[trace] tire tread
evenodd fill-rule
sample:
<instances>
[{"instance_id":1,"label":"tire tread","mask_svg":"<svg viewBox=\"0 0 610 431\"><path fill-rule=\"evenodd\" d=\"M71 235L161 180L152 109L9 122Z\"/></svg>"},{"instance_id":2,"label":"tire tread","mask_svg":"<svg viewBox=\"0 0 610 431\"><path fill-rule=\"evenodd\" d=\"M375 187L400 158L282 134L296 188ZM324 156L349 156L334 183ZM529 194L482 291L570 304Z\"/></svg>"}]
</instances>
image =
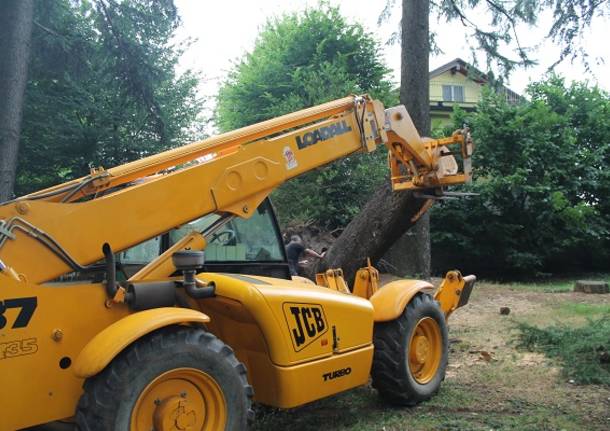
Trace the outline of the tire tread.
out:
<instances>
[{"instance_id":1,"label":"tire tread","mask_svg":"<svg viewBox=\"0 0 610 431\"><path fill-rule=\"evenodd\" d=\"M403 361L403 353L408 348L405 344L406 334L410 327L416 323L417 315L422 308L435 307L442 316L438 303L429 294L418 293L407 306L402 314L395 320L377 323L374 329L374 343L375 349L371 374L372 378L372 385L378 392L383 399L391 403L406 406L413 406L428 399L439 390L437 386L431 395L423 395L415 389L409 379L406 361ZM441 381L444 377L447 356L445 351L440 365ZM446 349L446 326L443 317L443 324L441 328L445 335L443 348Z\"/></svg>"},{"instance_id":2,"label":"tire tread","mask_svg":"<svg viewBox=\"0 0 610 431\"><path fill-rule=\"evenodd\" d=\"M224 357L239 377L247 402L246 410L248 425L254 420L254 412L252 408L253 388L248 382L246 367L236 357L233 350L212 334L201 329L181 326L163 328L139 339L123 351L100 373L86 380L83 386L84 392L78 403L76 411L76 418L77 430L86 431L111 430L116 408L114 397L121 389L128 371L142 362L148 356L165 352L171 354L176 351L176 347L183 343L203 349L209 349Z\"/></svg>"}]
</instances>

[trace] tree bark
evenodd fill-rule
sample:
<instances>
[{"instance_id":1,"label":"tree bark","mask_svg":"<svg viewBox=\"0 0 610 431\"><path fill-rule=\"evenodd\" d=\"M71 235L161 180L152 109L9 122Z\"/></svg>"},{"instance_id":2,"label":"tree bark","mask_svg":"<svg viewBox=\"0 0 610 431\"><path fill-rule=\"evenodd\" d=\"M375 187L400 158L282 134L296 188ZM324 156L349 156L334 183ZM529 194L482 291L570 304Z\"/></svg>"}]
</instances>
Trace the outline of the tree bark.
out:
<instances>
[{"instance_id":1,"label":"tree bark","mask_svg":"<svg viewBox=\"0 0 610 431\"><path fill-rule=\"evenodd\" d=\"M427 212L417 222L414 226L402 235L388 250L383 257L383 264L380 264L379 269L385 272L389 272L398 276L403 277L423 279L428 279L431 271L429 232L430 220Z\"/></svg>"},{"instance_id":2,"label":"tree bark","mask_svg":"<svg viewBox=\"0 0 610 431\"><path fill-rule=\"evenodd\" d=\"M27 81L27 73L30 49L33 15L33 0L1 0L0 5L0 202L10 199L13 195L17 164L17 160L25 89Z\"/></svg>"},{"instance_id":3,"label":"tree bark","mask_svg":"<svg viewBox=\"0 0 610 431\"><path fill-rule=\"evenodd\" d=\"M431 127L429 99L429 18L430 6L428 0L403 0L402 5L401 38L401 76L400 101L407 109L417 129L421 136L429 136ZM408 274L427 279L431 276L431 261L430 228L429 214L425 214L417 223L413 230L401 237L390 249L384 258L390 268L400 276Z\"/></svg>"},{"instance_id":4,"label":"tree bark","mask_svg":"<svg viewBox=\"0 0 610 431\"><path fill-rule=\"evenodd\" d=\"M431 124L430 120L429 77L429 53L430 49L429 38L429 20L430 6L428 0L403 0L403 11L401 25L402 30L401 49L401 74L400 103L406 106L413 121L421 136L429 136Z\"/></svg>"}]
</instances>

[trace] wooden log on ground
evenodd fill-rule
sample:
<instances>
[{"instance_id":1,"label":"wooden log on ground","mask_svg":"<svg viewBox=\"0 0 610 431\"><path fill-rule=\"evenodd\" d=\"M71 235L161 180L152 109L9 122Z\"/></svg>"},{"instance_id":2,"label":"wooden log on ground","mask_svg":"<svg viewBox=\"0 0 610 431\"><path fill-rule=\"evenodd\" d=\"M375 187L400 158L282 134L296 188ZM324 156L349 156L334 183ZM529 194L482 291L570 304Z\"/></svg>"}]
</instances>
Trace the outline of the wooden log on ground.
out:
<instances>
[{"instance_id":1,"label":"wooden log on ground","mask_svg":"<svg viewBox=\"0 0 610 431\"><path fill-rule=\"evenodd\" d=\"M610 289L607 282L601 281L579 280L575 282L574 291L576 292L601 294L605 294L610 293Z\"/></svg>"}]
</instances>

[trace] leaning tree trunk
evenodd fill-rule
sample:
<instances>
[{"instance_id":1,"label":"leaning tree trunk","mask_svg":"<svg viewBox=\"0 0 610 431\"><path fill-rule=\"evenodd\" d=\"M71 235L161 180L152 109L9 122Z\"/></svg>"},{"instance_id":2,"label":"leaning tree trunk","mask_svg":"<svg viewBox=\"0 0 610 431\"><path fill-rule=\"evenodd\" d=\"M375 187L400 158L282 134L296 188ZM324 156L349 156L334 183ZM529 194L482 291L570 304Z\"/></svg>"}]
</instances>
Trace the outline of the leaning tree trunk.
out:
<instances>
[{"instance_id":1,"label":"leaning tree trunk","mask_svg":"<svg viewBox=\"0 0 610 431\"><path fill-rule=\"evenodd\" d=\"M13 194L17 163L24 94L27 81L27 72L30 48L33 13L33 0L1 0L0 5L0 202L10 199Z\"/></svg>"},{"instance_id":2,"label":"leaning tree trunk","mask_svg":"<svg viewBox=\"0 0 610 431\"><path fill-rule=\"evenodd\" d=\"M413 216L417 215L425 201L415 198L411 192L392 192L389 182L378 189L362 210L350 223L333 245L318 266L319 269L330 268L342 268L347 281L351 284L358 268L364 265L368 256L375 264L388 250L414 223ZM406 106L415 125L422 136L428 135L430 131L429 102L429 0L403 0L402 31L402 56L400 102ZM414 271L426 278L430 275L429 220L427 214L420 219L414 241L408 241L409 247L414 247L424 263Z\"/></svg>"},{"instance_id":3,"label":"leaning tree trunk","mask_svg":"<svg viewBox=\"0 0 610 431\"><path fill-rule=\"evenodd\" d=\"M318 265L318 271L328 268L342 268L346 279L351 286L357 270L366 264L367 257L375 264L401 235L414 224L413 219L420 211L425 201L414 197L411 192L405 192L397 193L393 192L388 182L378 189L362 210L350 223L328 251L323 259Z\"/></svg>"}]
</instances>

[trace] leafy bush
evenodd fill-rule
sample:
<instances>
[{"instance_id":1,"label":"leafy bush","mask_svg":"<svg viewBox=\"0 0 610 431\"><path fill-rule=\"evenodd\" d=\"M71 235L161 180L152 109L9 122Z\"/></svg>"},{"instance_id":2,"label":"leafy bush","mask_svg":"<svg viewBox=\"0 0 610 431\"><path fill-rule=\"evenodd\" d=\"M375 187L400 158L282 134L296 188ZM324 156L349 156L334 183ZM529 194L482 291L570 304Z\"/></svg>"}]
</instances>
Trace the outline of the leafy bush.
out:
<instances>
[{"instance_id":1,"label":"leafy bush","mask_svg":"<svg viewBox=\"0 0 610 431\"><path fill-rule=\"evenodd\" d=\"M553 78L548 81L532 84L528 89L529 100L512 106L500 95L488 92L478 106L477 112L468 114L458 109L454 114L455 127L465 123L471 126L476 147L474 156L475 178L472 184L461 189L479 193L475 197L454 201L433 208L432 225L433 258L438 270L446 269L446 263L497 278L506 278L543 272L591 269L607 269L610 261L610 203L607 198L610 194L610 100L608 94L597 88L577 83L567 88L561 79Z\"/></svg>"}]
</instances>

